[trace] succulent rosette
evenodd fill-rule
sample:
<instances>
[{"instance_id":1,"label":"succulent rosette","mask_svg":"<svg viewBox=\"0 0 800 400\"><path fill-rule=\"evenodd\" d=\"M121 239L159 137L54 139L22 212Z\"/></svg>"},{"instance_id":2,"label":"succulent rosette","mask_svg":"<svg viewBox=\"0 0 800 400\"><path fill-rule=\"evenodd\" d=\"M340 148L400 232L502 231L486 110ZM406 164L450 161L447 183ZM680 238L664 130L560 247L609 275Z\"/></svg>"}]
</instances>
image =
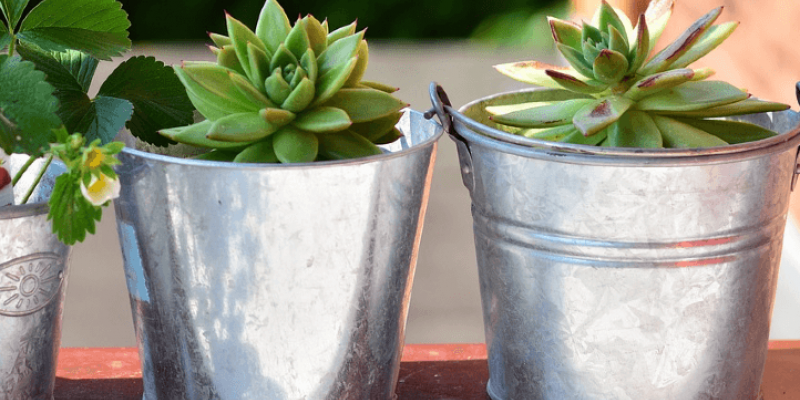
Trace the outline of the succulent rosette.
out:
<instances>
[{"instance_id":1,"label":"succulent rosette","mask_svg":"<svg viewBox=\"0 0 800 400\"><path fill-rule=\"evenodd\" d=\"M215 149L199 157L207 160L265 163L293 163L361 157L382 153L376 145L392 142L402 135L395 127L401 116L401 110L409 105L392 96L396 88L373 82L362 81L368 62L368 48L363 31L356 32L356 22L329 33L327 21L321 22L310 15L300 19L292 26L284 11L276 1L268 0L261 11L255 32L227 14L228 35L210 34L217 62L185 62L175 70L195 107L207 119L192 125L162 130L161 134L177 142Z\"/></svg>"},{"instance_id":2,"label":"succulent rosette","mask_svg":"<svg viewBox=\"0 0 800 400\"><path fill-rule=\"evenodd\" d=\"M584 22L579 24L554 18L548 18L557 48L570 67L556 67L534 61L505 64L494 67L500 72L519 81L550 88L533 94L527 103L486 107L493 121L506 126L509 131L532 138L588 145L646 148L682 148L709 147L757 140L776 135L773 131L749 123L724 120L720 117L789 109L788 105L757 100L744 91L726 82L706 80L715 72L709 69L693 69L688 66L722 43L738 25L738 21L712 25L722 11L722 7L716 8L694 22L679 38L651 57L650 53L666 25L674 5L673 0L653 0L634 28L626 16L604 1L595 16L593 25Z\"/></svg>"}]
</instances>

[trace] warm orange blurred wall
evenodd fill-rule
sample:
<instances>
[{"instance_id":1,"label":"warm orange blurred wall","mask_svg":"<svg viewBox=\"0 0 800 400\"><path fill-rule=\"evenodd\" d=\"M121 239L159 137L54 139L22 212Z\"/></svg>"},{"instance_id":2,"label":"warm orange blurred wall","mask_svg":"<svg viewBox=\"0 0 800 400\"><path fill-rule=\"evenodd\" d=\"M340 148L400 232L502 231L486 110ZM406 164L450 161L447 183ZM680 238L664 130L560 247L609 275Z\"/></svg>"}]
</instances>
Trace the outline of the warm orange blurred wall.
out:
<instances>
[{"instance_id":1,"label":"warm orange blurred wall","mask_svg":"<svg viewBox=\"0 0 800 400\"><path fill-rule=\"evenodd\" d=\"M756 97L790 104L795 111L799 109L795 93L795 83L800 81L800 0L677 0L672 17L660 40L658 50L678 37L691 23L715 7L725 6L717 22L739 21L741 26L719 47L691 67L710 67L718 73L713 79L723 80L746 89ZM630 10L644 10L648 2L639 0L616 0L608 2L632 16L636 15ZM573 0L577 16L591 17L601 0ZM796 190L792 200L792 213L796 220L800 220L800 190Z\"/></svg>"}]
</instances>

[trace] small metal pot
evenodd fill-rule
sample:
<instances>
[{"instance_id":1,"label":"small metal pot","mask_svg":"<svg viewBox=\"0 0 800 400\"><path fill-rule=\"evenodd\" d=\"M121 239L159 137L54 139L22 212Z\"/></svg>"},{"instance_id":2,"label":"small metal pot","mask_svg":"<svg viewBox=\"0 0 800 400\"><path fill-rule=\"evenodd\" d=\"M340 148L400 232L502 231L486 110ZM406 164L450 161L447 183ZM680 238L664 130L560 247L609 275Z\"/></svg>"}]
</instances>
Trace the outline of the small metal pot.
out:
<instances>
[{"instance_id":1,"label":"small metal pot","mask_svg":"<svg viewBox=\"0 0 800 400\"><path fill-rule=\"evenodd\" d=\"M484 106L524 102L531 90L496 95L474 101L457 111L450 107L442 88L431 84L431 98L437 114L457 144L464 182L471 196L490 375L487 391L494 400L630 399L756 399L761 384L790 192L797 177L800 115L791 111L746 117L784 134L761 141L715 148L685 150L671 149L649 150L591 147L530 139L493 129Z\"/></svg>"},{"instance_id":2,"label":"small metal pot","mask_svg":"<svg viewBox=\"0 0 800 400\"><path fill-rule=\"evenodd\" d=\"M60 242L52 232L51 223L47 219L48 208L47 204L56 176L66 171L64 165L54 161L48 169L39 185L26 205L0 207L0 400L52 400L55 381L56 362L60 346L62 309L67 279L68 260L72 249ZM43 165L43 160L37 160L16 187L25 188L29 186L35 174ZM28 156L14 155L8 165L12 176L24 163ZM19 199L22 190L17 190Z\"/></svg>"},{"instance_id":3,"label":"small metal pot","mask_svg":"<svg viewBox=\"0 0 800 400\"><path fill-rule=\"evenodd\" d=\"M121 196L114 202L142 367L146 400L227 399L388 399L394 397L412 282L438 140L442 128L410 110L397 125L406 136L386 148L387 154L362 159L294 165L222 163L167 157L126 149L120 154Z\"/></svg>"}]
</instances>

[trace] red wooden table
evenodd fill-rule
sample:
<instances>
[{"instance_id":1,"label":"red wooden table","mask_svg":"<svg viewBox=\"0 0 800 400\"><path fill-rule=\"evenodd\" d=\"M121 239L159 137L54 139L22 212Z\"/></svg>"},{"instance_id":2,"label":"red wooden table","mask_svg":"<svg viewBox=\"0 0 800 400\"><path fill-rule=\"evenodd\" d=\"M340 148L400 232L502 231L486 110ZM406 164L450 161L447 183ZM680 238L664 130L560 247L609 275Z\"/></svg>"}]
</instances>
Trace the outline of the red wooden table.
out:
<instances>
[{"instance_id":1,"label":"red wooden table","mask_svg":"<svg viewBox=\"0 0 800 400\"><path fill-rule=\"evenodd\" d=\"M490 400L485 393L485 386L488 379L488 369L486 361L486 350L484 344L408 344L404 348L397 390L398 400ZM56 386L55 400L142 400L142 383L138 353L135 348L64 348L60 352ZM800 341L772 341L770 345L762 388L765 400L800 400Z\"/></svg>"}]
</instances>

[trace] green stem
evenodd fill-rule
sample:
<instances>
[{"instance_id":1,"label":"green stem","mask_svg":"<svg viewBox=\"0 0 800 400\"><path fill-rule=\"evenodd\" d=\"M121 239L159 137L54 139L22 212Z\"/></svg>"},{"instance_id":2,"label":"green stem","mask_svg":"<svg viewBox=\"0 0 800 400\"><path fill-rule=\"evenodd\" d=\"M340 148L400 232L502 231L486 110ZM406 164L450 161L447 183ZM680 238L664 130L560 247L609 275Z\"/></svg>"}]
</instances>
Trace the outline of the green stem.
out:
<instances>
[{"instance_id":1,"label":"green stem","mask_svg":"<svg viewBox=\"0 0 800 400\"><path fill-rule=\"evenodd\" d=\"M16 39L14 35L12 33L12 40L10 44L9 43L8 54L9 56L13 56L14 54L16 42Z\"/></svg>"},{"instance_id":2,"label":"green stem","mask_svg":"<svg viewBox=\"0 0 800 400\"><path fill-rule=\"evenodd\" d=\"M22 200L21 204L26 204L33 192L40 182L43 176L47 170L53 159L53 155L54 154L50 153L43 167L37 176L33 184L29 187L28 191Z\"/></svg>"},{"instance_id":3,"label":"green stem","mask_svg":"<svg viewBox=\"0 0 800 400\"><path fill-rule=\"evenodd\" d=\"M35 161L36 157L31 156L28 160L21 168L17 173L12 180L12 186L17 184L16 183L21 179L22 176L28 169L34 161Z\"/></svg>"}]
</instances>

